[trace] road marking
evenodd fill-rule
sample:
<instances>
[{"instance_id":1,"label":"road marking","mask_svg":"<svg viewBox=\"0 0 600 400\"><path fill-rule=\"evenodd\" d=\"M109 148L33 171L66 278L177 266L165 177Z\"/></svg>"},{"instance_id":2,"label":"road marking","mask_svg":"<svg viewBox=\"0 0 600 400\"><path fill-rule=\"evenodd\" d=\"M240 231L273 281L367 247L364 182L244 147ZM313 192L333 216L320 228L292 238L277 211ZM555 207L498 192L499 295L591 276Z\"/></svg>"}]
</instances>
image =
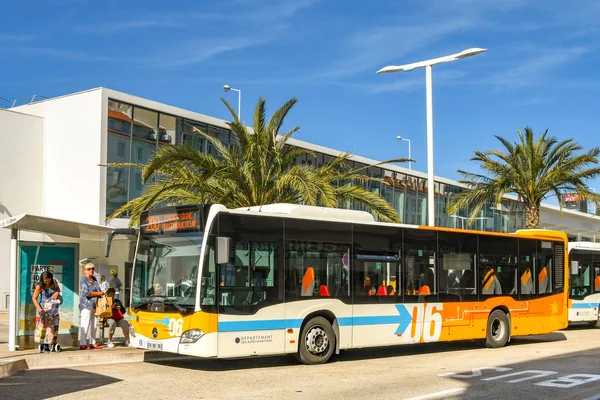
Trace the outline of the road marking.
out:
<instances>
[{"instance_id":1,"label":"road marking","mask_svg":"<svg viewBox=\"0 0 600 400\"><path fill-rule=\"evenodd\" d=\"M504 372L512 370L512 368L504 367L480 367L478 368L472 368L470 375L459 373L454 372L450 372L439 374L437 375L441 377L445 377L462 378L467 379L475 377L482 377L482 370L490 370L500 372Z\"/></svg>"},{"instance_id":2,"label":"road marking","mask_svg":"<svg viewBox=\"0 0 600 400\"><path fill-rule=\"evenodd\" d=\"M425 395L414 397L409 398L404 400L422 400L438 398L454 394L460 394L466 391L466 389L464 388L453 388L455 389L450 389Z\"/></svg>"},{"instance_id":3,"label":"road marking","mask_svg":"<svg viewBox=\"0 0 600 400\"><path fill-rule=\"evenodd\" d=\"M570 388L584 384L590 383L595 381L600 380L600 375L586 374L573 374L565 376L559 378L545 381L539 383L535 383L536 386L553 387L558 388Z\"/></svg>"},{"instance_id":4,"label":"road marking","mask_svg":"<svg viewBox=\"0 0 600 400\"><path fill-rule=\"evenodd\" d=\"M559 373L553 371L531 370L527 370L525 371L521 371L508 374L501 375L493 377L481 379L483 381L490 381L495 380L527 374L533 374L532 376L528 376L523 378L517 379L508 380L507 383L517 383L529 380L541 378Z\"/></svg>"},{"instance_id":5,"label":"road marking","mask_svg":"<svg viewBox=\"0 0 600 400\"><path fill-rule=\"evenodd\" d=\"M584 400L600 400L600 392L599 394L583 399Z\"/></svg>"}]
</instances>

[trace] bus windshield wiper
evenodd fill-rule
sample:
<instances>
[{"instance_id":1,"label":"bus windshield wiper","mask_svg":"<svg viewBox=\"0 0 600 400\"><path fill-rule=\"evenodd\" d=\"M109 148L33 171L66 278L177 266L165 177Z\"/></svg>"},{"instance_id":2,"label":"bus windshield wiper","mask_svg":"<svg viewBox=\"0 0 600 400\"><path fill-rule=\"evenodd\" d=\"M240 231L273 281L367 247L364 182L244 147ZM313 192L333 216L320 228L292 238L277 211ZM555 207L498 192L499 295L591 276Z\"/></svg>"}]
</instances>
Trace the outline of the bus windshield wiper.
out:
<instances>
[{"instance_id":1,"label":"bus windshield wiper","mask_svg":"<svg viewBox=\"0 0 600 400\"><path fill-rule=\"evenodd\" d=\"M153 296L153 297L136 305L131 307L135 311L142 307L156 303L160 303L167 304L174 306L179 312L185 315L188 311L187 308L183 307L172 300L166 297L158 296Z\"/></svg>"},{"instance_id":2,"label":"bus windshield wiper","mask_svg":"<svg viewBox=\"0 0 600 400\"><path fill-rule=\"evenodd\" d=\"M152 300L148 300L135 305L130 308L135 311L136 311L140 308L151 304L155 301Z\"/></svg>"},{"instance_id":3,"label":"bus windshield wiper","mask_svg":"<svg viewBox=\"0 0 600 400\"><path fill-rule=\"evenodd\" d=\"M187 309L178 304L172 300L164 296L163 301L174 306L180 313L185 315L187 313Z\"/></svg>"}]
</instances>

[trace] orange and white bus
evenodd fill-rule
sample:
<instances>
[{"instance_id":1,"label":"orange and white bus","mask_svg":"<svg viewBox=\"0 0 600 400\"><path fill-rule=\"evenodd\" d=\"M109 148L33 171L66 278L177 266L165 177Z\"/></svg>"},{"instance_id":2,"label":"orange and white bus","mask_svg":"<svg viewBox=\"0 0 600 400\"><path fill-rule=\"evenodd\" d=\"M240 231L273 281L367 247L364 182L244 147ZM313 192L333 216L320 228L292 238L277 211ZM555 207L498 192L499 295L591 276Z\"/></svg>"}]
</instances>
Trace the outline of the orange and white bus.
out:
<instances>
[{"instance_id":1,"label":"orange and white bus","mask_svg":"<svg viewBox=\"0 0 600 400\"><path fill-rule=\"evenodd\" d=\"M188 205L148 210L143 213L139 230L114 230L106 238L106 252L115 234L137 234L137 242L130 303L131 346L209 358L224 358L284 354L295 354L300 361L309 364L323 363L340 350L415 343L481 339L490 347L502 347L514 336L543 334L567 327L568 294L567 241L564 233L545 230L519 231L513 235L375 222L367 212L284 204L239 209L228 209L221 205Z\"/></svg>"}]
</instances>

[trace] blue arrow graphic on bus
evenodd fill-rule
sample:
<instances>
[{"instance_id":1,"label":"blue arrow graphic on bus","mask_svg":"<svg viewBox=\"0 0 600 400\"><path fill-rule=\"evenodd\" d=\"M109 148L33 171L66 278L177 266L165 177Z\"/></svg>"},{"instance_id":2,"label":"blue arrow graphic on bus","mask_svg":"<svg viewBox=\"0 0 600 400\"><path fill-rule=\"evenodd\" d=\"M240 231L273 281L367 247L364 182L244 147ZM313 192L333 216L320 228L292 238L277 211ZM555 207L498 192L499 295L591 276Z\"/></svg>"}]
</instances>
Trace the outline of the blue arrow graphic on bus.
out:
<instances>
[{"instance_id":1,"label":"blue arrow graphic on bus","mask_svg":"<svg viewBox=\"0 0 600 400\"><path fill-rule=\"evenodd\" d=\"M409 327L412 322L412 315L407 311L405 306L401 304L397 304L395 305L399 313L398 320L399 325L395 333L398 335L399 334L403 334L408 327Z\"/></svg>"},{"instance_id":2,"label":"blue arrow graphic on bus","mask_svg":"<svg viewBox=\"0 0 600 400\"><path fill-rule=\"evenodd\" d=\"M412 322L412 316L402 304L396 304L395 306L399 315L366 316L355 316L351 318L351 323L355 326L377 325L390 324L399 324L395 334L403 334L404 332ZM340 326L346 326L350 324L350 318L339 318Z\"/></svg>"},{"instance_id":3,"label":"blue arrow graphic on bus","mask_svg":"<svg viewBox=\"0 0 600 400\"><path fill-rule=\"evenodd\" d=\"M170 322L169 318L166 316L165 315L164 319L160 320L156 320L156 322L162 323L166 326L164 327L168 327Z\"/></svg>"}]
</instances>

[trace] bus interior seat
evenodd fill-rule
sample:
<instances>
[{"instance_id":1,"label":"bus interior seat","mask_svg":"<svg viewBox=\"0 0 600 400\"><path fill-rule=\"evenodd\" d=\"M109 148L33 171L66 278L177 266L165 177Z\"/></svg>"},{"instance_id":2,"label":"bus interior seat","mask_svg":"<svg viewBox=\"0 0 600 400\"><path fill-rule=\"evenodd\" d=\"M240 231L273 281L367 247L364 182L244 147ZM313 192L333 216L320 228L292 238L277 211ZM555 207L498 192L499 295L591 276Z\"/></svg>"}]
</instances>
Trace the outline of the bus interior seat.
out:
<instances>
[{"instance_id":1,"label":"bus interior seat","mask_svg":"<svg viewBox=\"0 0 600 400\"><path fill-rule=\"evenodd\" d=\"M548 285L548 271L546 267L543 267L538 275L539 292L540 294L547 293Z\"/></svg>"},{"instance_id":2,"label":"bus interior seat","mask_svg":"<svg viewBox=\"0 0 600 400\"><path fill-rule=\"evenodd\" d=\"M325 285L320 285L319 292L320 297L331 297L328 287Z\"/></svg>"},{"instance_id":3,"label":"bus interior seat","mask_svg":"<svg viewBox=\"0 0 600 400\"><path fill-rule=\"evenodd\" d=\"M431 291L429 285L426 284L422 286L419 289L417 294L420 296L430 295L431 293Z\"/></svg>"},{"instance_id":4,"label":"bus interior seat","mask_svg":"<svg viewBox=\"0 0 600 400\"><path fill-rule=\"evenodd\" d=\"M517 294L517 289L518 275L518 271L519 270L515 269L514 274L514 281L513 288L510 292L511 295Z\"/></svg>"},{"instance_id":5,"label":"bus interior seat","mask_svg":"<svg viewBox=\"0 0 600 400\"><path fill-rule=\"evenodd\" d=\"M474 287L474 283L472 271L470 270L464 270L461 278L460 279L459 287L463 288L467 288Z\"/></svg>"},{"instance_id":6,"label":"bus interior seat","mask_svg":"<svg viewBox=\"0 0 600 400\"><path fill-rule=\"evenodd\" d=\"M502 294L502 288L494 269L490 268L486 273L482 282L483 288L481 293L485 295Z\"/></svg>"},{"instance_id":7,"label":"bus interior seat","mask_svg":"<svg viewBox=\"0 0 600 400\"><path fill-rule=\"evenodd\" d=\"M291 296L296 297L300 294L299 287L298 282L299 284L299 271L295 268L290 268L287 272L287 274L285 282L285 286L287 294Z\"/></svg>"},{"instance_id":8,"label":"bus interior seat","mask_svg":"<svg viewBox=\"0 0 600 400\"><path fill-rule=\"evenodd\" d=\"M306 271L302 280L302 286L301 297L308 297L313 295L315 284L315 275L313 267L308 267Z\"/></svg>"},{"instance_id":9,"label":"bus interior seat","mask_svg":"<svg viewBox=\"0 0 600 400\"><path fill-rule=\"evenodd\" d=\"M600 275L599 275L595 277L594 284L594 291L598 292L599 290L600 292Z\"/></svg>"},{"instance_id":10,"label":"bus interior seat","mask_svg":"<svg viewBox=\"0 0 600 400\"><path fill-rule=\"evenodd\" d=\"M531 271L527 267L521 276L521 294L533 294L533 284Z\"/></svg>"},{"instance_id":11,"label":"bus interior seat","mask_svg":"<svg viewBox=\"0 0 600 400\"><path fill-rule=\"evenodd\" d=\"M386 286L382 285L380 285L376 293L376 296L387 296L387 290Z\"/></svg>"}]
</instances>

